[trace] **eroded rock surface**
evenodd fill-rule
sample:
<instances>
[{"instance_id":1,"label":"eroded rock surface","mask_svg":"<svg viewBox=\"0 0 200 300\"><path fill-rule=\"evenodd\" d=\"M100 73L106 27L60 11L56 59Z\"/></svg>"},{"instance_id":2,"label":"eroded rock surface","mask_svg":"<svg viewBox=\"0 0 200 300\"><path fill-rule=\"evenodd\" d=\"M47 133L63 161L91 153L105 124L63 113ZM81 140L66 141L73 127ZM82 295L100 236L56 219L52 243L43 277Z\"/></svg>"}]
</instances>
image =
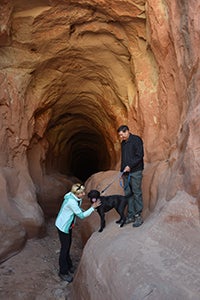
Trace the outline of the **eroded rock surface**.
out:
<instances>
[{"instance_id":1,"label":"eroded rock surface","mask_svg":"<svg viewBox=\"0 0 200 300\"><path fill-rule=\"evenodd\" d=\"M199 28L198 1L174 1L137 0L133 1L83 0L33 0L2 0L0 8L0 113L0 190L1 212L0 223L5 232L0 238L2 247L1 260L8 258L22 248L28 238L44 235L44 215L56 215L64 193L69 190L72 183L78 180L83 181L98 173L97 180L105 179L109 182L119 169L120 159L120 147L116 130L122 123L128 124L132 132L138 134L143 138L145 147L145 167L143 185L144 207L144 217L149 217L161 200L171 201L181 190L199 201L200 189L199 179L200 173L199 98L200 94L199 83L199 47L200 41Z\"/></svg>"}]
</instances>

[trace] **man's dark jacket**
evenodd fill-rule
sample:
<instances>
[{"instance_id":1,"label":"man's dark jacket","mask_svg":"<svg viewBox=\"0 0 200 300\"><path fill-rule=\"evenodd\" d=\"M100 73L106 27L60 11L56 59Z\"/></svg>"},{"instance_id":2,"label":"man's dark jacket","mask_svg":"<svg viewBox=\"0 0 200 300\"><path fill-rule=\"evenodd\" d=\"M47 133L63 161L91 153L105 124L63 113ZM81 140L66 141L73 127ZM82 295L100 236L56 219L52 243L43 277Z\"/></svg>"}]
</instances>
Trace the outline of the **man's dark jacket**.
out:
<instances>
[{"instance_id":1,"label":"man's dark jacket","mask_svg":"<svg viewBox=\"0 0 200 300\"><path fill-rule=\"evenodd\" d=\"M143 158L144 156L143 143L142 139L138 136L130 133L129 137L127 141L122 141L121 146L121 172L123 172L124 168L127 166L129 166L131 170L130 172L134 172L139 171L144 169L144 162Z\"/></svg>"}]
</instances>

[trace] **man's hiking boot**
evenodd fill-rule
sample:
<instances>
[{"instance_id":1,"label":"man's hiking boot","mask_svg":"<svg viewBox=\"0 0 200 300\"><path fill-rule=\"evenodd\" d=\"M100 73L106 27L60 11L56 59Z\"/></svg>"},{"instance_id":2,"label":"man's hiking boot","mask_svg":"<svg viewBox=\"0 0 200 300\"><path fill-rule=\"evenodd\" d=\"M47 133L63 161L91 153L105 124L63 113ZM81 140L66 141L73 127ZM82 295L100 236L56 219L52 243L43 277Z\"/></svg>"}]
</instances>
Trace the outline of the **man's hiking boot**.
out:
<instances>
[{"instance_id":1,"label":"man's hiking boot","mask_svg":"<svg viewBox=\"0 0 200 300\"><path fill-rule=\"evenodd\" d=\"M143 224L143 220L141 216L140 215L136 215L135 217L135 221L134 221L132 226L134 227L138 227L142 225Z\"/></svg>"},{"instance_id":2,"label":"man's hiking boot","mask_svg":"<svg viewBox=\"0 0 200 300\"><path fill-rule=\"evenodd\" d=\"M135 221L135 217L130 218L132 217L127 217L125 223L126 224L133 223Z\"/></svg>"}]
</instances>

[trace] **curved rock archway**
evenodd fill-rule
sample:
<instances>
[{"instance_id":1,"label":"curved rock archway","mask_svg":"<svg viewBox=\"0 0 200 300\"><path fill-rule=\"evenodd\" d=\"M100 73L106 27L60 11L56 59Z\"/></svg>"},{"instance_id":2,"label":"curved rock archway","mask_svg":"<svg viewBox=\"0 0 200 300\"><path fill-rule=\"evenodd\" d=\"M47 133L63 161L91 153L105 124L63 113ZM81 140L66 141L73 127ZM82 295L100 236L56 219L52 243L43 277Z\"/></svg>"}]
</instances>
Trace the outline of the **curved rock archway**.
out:
<instances>
[{"instance_id":1,"label":"curved rock archway","mask_svg":"<svg viewBox=\"0 0 200 300\"><path fill-rule=\"evenodd\" d=\"M46 46L41 36L46 34L44 23L53 15L51 9L43 8L42 17L35 18L34 28L44 27L39 35L38 31L33 29L34 48L31 43L30 51L36 56L38 52L43 54L43 60L38 64L34 64L34 69L31 73L30 82L26 92L26 97L34 126L35 133L40 138L47 137L49 147L45 166L48 172L56 171L77 176L82 180L86 180L90 175L96 172L115 168L119 158L119 147L116 132L117 125L123 122L128 122L130 105L128 101L137 97L137 89L132 68L134 61L130 64L131 55L127 45L126 34L120 38L122 27L118 21L111 21L109 16L105 16L97 10L97 16L90 16L91 21L87 21L88 15L93 12L89 6L82 9L74 22L70 21L67 25L67 36L66 43L63 35L66 34L66 27L57 33L57 29L52 28L60 19L68 13L66 9L61 11L62 5L57 12L56 18L49 29L55 31L56 35L51 42L51 50L47 48L52 36L48 38ZM76 12L76 6L72 6L70 13ZM18 11L16 19L20 18L23 14ZM34 144L38 137L34 136ZM59 42L55 44L57 38ZM140 24L144 23L142 19Z\"/></svg>"}]
</instances>

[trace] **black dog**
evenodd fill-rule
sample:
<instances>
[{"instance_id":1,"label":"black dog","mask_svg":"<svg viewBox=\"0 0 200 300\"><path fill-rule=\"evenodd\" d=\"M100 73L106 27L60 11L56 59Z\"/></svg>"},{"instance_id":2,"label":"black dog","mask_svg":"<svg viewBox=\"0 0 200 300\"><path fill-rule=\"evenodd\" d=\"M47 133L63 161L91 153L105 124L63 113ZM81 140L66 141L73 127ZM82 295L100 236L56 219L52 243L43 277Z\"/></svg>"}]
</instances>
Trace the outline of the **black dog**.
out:
<instances>
[{"instance_id":1,"label":"black dog","mask_svg":"<svg viewBox=\"0 0 200 300\"><path fill-rule=\"evenodd\" d=\"M102 232L105 227L105 212L107 212L113 208L117 211L120 216L120 218L116 223L120 224L120 228L121 227L124 225L126 218L124 214L124 211L127 204L127 197L122 195L117 195L101 196L99 191L97 190L92 190L88 193L88 197L92 203L98 200L99 198L101 201L101 205L97 208L97 212L99 213L101 221L101 226L99 230L99 232Z\"/></svg>"}]
</instances>

